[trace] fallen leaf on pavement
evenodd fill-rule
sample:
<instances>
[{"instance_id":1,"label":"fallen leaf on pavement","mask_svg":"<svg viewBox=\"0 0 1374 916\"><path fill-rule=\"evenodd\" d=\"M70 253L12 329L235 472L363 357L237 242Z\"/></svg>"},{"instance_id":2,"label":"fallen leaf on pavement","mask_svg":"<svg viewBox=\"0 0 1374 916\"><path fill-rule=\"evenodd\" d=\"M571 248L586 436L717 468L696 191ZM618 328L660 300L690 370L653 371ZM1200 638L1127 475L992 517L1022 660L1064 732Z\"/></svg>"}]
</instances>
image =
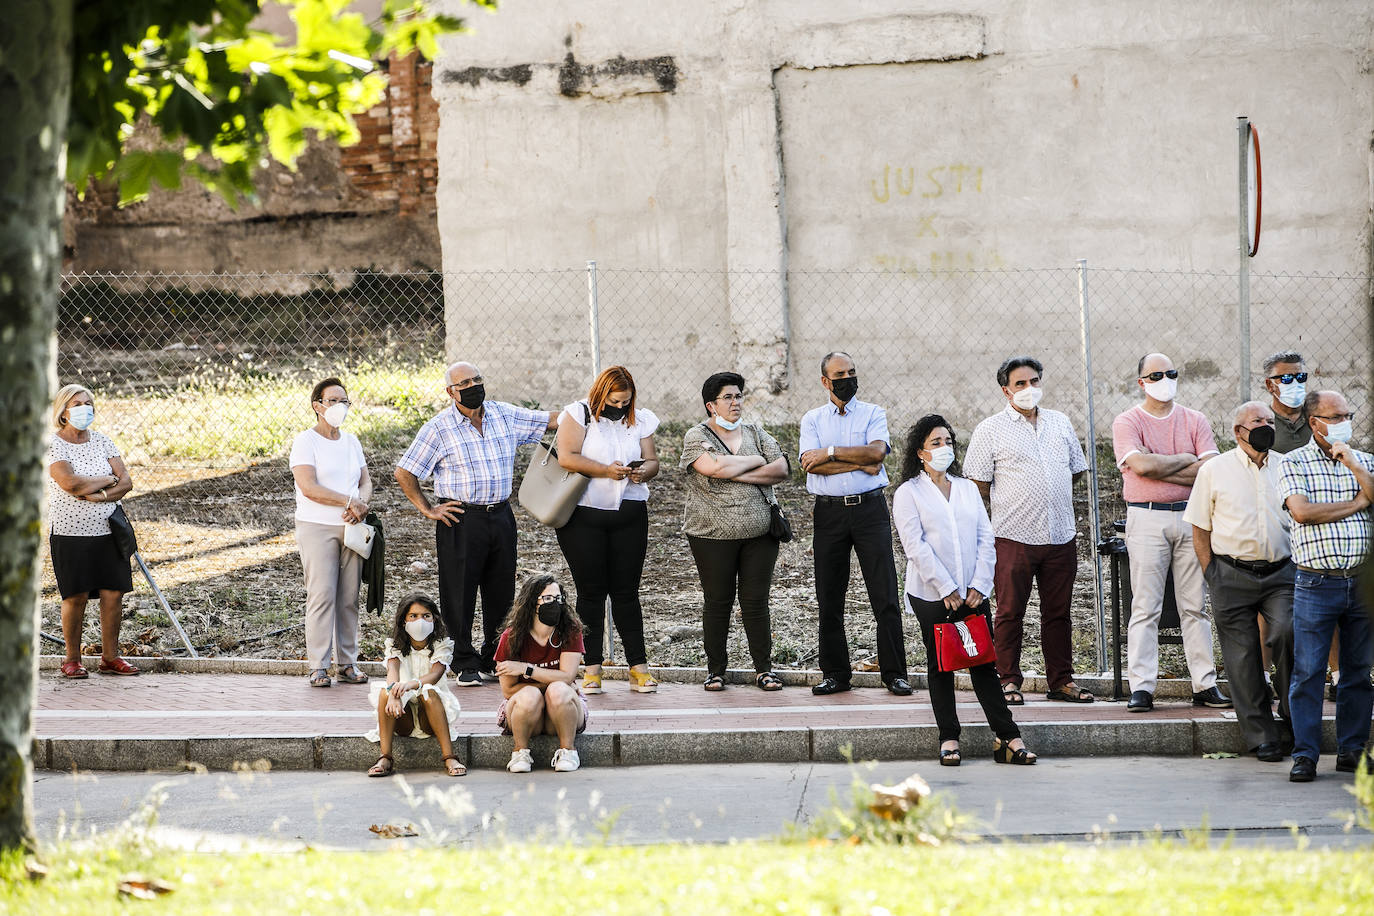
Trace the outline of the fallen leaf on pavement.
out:
<instances>
[{"instance_id":1,"label":"fallen leaf on pavement","mask_svg":"<svg viewBox=\"0 0 1374 916\"><path fill-rule=\"evenodd\" d=\"M382 825L372 824L369 829L381 838L389 839L412 836L418 836L413 825L385 824Z\"/></svg>"}]
</instances>

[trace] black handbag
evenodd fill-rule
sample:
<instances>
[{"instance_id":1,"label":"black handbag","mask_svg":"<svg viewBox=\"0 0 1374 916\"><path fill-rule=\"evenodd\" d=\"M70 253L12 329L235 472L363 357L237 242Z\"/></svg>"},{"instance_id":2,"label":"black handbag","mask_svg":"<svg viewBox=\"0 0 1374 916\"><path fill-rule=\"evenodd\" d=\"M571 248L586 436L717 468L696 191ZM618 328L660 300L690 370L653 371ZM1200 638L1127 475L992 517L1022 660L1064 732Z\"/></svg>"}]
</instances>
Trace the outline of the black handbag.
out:
<instances>
[{"instance_id":1,"label":"black handbag","mask_svg":"<svg viewBox=\"0 0 1374 916\"><path fill-rule=\"evenodd\" d=\"M115 545L124 559L128 561L138 550L136 536L132 525L125 512L122 504L117 504L115 509L108 519Z\"/></svg>"},{"instance_id":2,"label":"black handbag","mask_svg":"<svg viewBox=\"0 0 1374 916\"><path fill-rule=\"evenodd\" d=\"M770 519L768 534L780 543L786 543L792 541L795 536L791 525L780 505L775 499L769 497L769 489L761 485L756 485L769 507L770 511ZM732 454L726 445L707 423L703 423L702 427L716 440L727 453Z\"/></svg>"}]
</instances>

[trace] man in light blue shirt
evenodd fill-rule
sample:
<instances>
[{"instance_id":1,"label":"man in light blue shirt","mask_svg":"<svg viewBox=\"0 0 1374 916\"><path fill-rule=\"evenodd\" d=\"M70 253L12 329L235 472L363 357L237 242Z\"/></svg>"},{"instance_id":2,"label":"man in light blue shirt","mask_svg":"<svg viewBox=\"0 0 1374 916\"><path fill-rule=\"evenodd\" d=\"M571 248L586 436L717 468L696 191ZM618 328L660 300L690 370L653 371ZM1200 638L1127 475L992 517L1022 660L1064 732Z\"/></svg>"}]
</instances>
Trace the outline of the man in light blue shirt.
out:
<instances>
[{"instance_id":1,"label":"man in light blue shirt","mask_svg":"<svg viewBox=\"0 0 1374 916\"><path fill-rule=\"evenodd\" d=\"M895 696L910 695L888 506L883 491L889 482L882 463L890 448L885 410L857 399L857 367L849 355L838 351L827 354L821 361L822 384L829 396L828 404L805 413L800 430L800 462L807 475L807 488L814 496L813 552L819 617L819 657L822 680L811 689L814 695L827 695L851 689L852 668L844 622L845 599L850 578L850 551L857 553L877 627L877 647L882 680Z\"/></svg>"}]
</instances>

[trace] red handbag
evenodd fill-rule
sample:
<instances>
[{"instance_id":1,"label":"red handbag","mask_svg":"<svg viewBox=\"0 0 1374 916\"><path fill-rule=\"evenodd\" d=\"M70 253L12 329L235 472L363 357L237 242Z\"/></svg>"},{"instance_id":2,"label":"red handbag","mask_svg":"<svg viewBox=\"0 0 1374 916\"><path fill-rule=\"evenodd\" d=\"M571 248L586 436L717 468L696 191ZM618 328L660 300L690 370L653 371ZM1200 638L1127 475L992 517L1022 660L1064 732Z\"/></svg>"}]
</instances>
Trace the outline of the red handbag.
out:
<instances>
[{"instance_id":1,"label":"red handbag","mask_svg":"<svg viewBox=\"0 0 1374 916\"><path fill-rule=\"evenodd\" d=\"M936 665L939 671L950 672L973 667L994 661L996 656L994 646L985 615L981 613L975 613L959 621L934 624Z\"/></svg>"}]
</instances>

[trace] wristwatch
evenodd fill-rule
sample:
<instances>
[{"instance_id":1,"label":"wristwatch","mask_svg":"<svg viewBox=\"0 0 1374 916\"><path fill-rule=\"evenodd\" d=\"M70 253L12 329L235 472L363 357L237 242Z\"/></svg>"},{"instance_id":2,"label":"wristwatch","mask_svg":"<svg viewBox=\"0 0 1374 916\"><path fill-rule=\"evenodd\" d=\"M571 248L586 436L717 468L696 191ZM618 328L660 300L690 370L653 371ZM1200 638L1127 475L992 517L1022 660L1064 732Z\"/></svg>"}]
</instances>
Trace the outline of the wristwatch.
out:
<instances>
[{"instance_id":1,"label":"wristwatch","mask_svg":"<svg viewBox=\"0 0 1374 916\"><path fill-rule=\"evenodd\" d=\"M535 668L532 664L528 664L525 672L524 677L528 679L533 679L533 675Z\"/></svg>"},{"instance_id":2,"label":"wristwatch","mask_svg":"<svg viewBox=\"0 0 1374 916\"><path fill-rule=\"evenodd\" d=\"M828 460L835 461L835 445L830 445L827 450Z\"/></svg>"}]
</instances>

